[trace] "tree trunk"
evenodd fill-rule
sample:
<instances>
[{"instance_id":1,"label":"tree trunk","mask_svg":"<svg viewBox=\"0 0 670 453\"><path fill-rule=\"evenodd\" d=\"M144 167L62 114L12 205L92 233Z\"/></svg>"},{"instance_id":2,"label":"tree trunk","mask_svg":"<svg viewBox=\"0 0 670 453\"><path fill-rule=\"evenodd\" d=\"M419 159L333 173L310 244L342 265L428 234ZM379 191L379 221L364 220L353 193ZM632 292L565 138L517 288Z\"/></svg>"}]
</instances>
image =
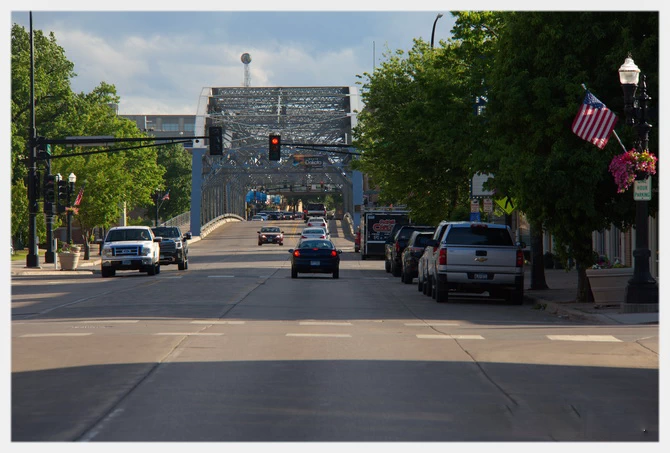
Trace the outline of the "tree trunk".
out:
<instances>
[{"instance_id":1,"label":"tree trunk","mask_svg":"<svg viewBox=\"0 0 670 453\"><path fill-rule=\"evenodd\" d=\"M530 290L544 290L549 289L546 283L544 268L543 235L542 225L536 222L531 222L530 226L531 244L531 251L532 255L531 260L531 277Z\"/></svg>"},{"instance_id":2,"label":"tree trunk","mask_svg":"<svg viewBox=\"0 0 670 453\"><path fill-rule=\"evenodd\" d=\"M582 263L577 263L578 275L578 283L577 302L583 302L581 303L591 302L595 302L592 294L589 280L586 274L586 268Z\"/></svg>"}]
</instances>

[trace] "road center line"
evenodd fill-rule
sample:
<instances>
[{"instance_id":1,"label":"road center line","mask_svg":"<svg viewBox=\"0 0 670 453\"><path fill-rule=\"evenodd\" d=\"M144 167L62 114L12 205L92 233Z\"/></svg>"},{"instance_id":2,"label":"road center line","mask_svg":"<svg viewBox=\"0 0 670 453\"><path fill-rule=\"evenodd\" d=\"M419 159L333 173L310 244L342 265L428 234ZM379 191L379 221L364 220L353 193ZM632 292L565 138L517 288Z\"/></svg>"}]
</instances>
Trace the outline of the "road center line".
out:
<instances>
[{"instance_id":1,"label":"road center line","mask_svg":"<svg viewBox=\"0 0 670 453\"><path fill-rule=\"evenodd\" d=\"M579 341L602 342L620 342L622 341L613 336L609 335L546 335L550 340L563 341Z\"/></svg>"},{"instance_id":2,"label":"road center line","mask_svg":"<svg viewBox=\"0 0 670 453\"><path fill-rule=\"evenodd\" d=\"M233 321L207 320L195 320L190 322L192 323L190 324L205 324L209 325L210 324L215 325L213 324L220 325L240 325L245 324L245 321Z\"/></svg>"},{"instance_id":3,"label":"road center line","mask_svg":"<svg viewBox=\"0 0 670 453\"><path fill-rule=\"evenodd\" d=\"M20 336L21 338L50 337L70 337L85 336L92 335L92 333L45 333L43 334L25 334Z\"/></svg>"},{"instance_id":4,"label":"road center line","mask_svg":"<svg viewBox=\"0 0 670 453\"><path fill-rule=\"evenodd\" d=\"M465 340L485 340L481 335L416 335L417 338L422 339L444 339Z\"/></svg>"},{"instance_id":5,"label":"road center line","mask_svg":"<svg viewBox=\"0 0 670 453\"><path fill-rule=\"evenodd\" d=\"M344 338L349 338L352 336L348 334L319 334L297 333L287 333L286 336L289 337L323 337Z\"/></svg>"},{"instance_id":6,"label":"road center line","mask_svg":"<svg viewBox=\"0 0 670 453\"><path fill-rule=\"evenodd\" d=\"M299 323L300 325L313 326L326 326L330 325L337 326L351 326L352 324L348 322L335 322L315 321L303 321Z\"/></svg>"},{"instance_id":7,"label":"road center line","mask_svg":"<svg viewBox=\"0 0 670 453\"><path fill-rule=\"evenodd\" d=\"M158 333L152 334L157 336L159 335L174 336L222 336L225 334L221 333L200 333L180 332L162 332Z\"/></svg>"},{"instance_id":8,"label":"road center line","mask_svg":"<svg viewBox=\"0 0 670 453\"><path fill-rule=\"evenodd\" d=\"M445 322L443 323L405 323L404 326L419 327L452 327L461 325L459 323Z\"/></svg>"}]
</instances>

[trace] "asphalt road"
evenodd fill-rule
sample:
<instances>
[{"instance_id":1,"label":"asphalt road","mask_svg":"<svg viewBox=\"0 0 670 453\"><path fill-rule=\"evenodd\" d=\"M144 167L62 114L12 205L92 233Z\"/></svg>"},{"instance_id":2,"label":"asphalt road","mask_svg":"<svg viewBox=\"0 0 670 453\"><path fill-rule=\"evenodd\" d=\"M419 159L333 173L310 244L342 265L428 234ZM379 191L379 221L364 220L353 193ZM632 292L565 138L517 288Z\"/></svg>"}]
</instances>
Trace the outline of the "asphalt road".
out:
<instances>
[{"instance_id":1,"label":"asphalt road","mask_svg":"<svg viewBox=\"0 0 670 453\"><path fill-rule=\"evenodd\" d=\"M12 278L12 441L361 441L659 441L659 326L592 325L558 318L528 305L516 306L474 297L453 298L450 304L439 304L384 271L383 260L361 260L339 230L333 230L334 242L345 250L339 279L317 274L290 279L289 252L303 223L277 222L289 236L283 245L256 245L257 222L228 223L191 247L189 269L181 272L174 266L163 266L158 276L125 271L105 280L98 275L26 276Z\"/></svg>"}]
</instances>

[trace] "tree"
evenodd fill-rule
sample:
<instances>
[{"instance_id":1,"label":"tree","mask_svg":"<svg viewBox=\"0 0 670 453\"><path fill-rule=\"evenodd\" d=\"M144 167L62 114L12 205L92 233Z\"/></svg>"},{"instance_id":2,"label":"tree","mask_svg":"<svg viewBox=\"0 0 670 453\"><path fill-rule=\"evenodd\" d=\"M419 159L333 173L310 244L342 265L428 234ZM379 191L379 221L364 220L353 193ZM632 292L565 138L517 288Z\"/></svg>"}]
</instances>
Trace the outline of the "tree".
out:
<instances>
[{"instance_id":1,"label":"tree","mask_svg":"<svg viewBox=\"0 0 670 453\"><path fill-rule=\"evenodd\" d=\"M559 245L559 254L575 258L579 271L579 300L588 300L590 292L584 270L592 264L591 236L593 231L602 229L612 224L625 228L633 222L632 194L618 194L607 167L613 156L621 152L621 147L613 137L604 151L580 139L570 131L570 126L584 96L581 84L585 83L612 110L621 112L621 93L616 72L629 49L644 62L650 77L650 92L656 92L658 64L658 13L506 12L504 16L504 26L499 38L493 69L487 80L490 86L490 100L485 114L489 127L487 152L476 156L479 166L494 173L493 189L514 196L520 209L527 214L533 225L550 231ZM619 126L625 142L630 133Z\"/></svg>"},{"instance_id":2,"label":"tree","mask_svg":"<svg viewBox=\"0 0 670 453\"><path fill-rule=\"evenodd\" d=\"M190 155L181 144L161 145L157 151L157 159L158 165L162 166L165 170L161 186L169 190L169 198L162 207L161 211L163 218L168 219L183 213L189 211L190 207L191 197L192 178L191 167L192 163Z\"/></svg>"}]
</instances>

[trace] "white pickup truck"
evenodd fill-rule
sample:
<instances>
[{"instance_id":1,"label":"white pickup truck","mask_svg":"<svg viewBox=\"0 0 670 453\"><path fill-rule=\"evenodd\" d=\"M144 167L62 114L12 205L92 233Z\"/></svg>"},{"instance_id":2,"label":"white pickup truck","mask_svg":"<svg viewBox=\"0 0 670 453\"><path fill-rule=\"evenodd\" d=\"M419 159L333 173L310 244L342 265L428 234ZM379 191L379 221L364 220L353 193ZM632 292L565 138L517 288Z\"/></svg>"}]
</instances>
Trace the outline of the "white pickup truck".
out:
<instances>
[{"instance_id":1,"label":"white pickup truck","mask_svg":"<svg viewBox=\"0 0 670 453\"><path fill-rule=\"evenodd\" d=\"M506 299L508 303L523 304L524 280L524 257L523 253L524 243L515 243L510 229L506 225L472 222L444 222L441 229L437 228L436 233L441 235L432 239L424 252L425 279L424 283L427 287L425 294L430 295L438 302L448 302L449 291L480 293L488 291L491 297Z\"/></svg>"},{"instance_id":2,"label":"white pickup truck","mask_svg":"<svg viewBox=\"0 0 670 453\"><path fill-rule=\"evenodd\" d=\"M125 226L111 228L107 233L101 248L101 273L103 278L115 276L117 270L137 270L153 275L160 273L160 249L161 237L155 237L150 227L144 226Z\"/></svg>"}]
</instances>

